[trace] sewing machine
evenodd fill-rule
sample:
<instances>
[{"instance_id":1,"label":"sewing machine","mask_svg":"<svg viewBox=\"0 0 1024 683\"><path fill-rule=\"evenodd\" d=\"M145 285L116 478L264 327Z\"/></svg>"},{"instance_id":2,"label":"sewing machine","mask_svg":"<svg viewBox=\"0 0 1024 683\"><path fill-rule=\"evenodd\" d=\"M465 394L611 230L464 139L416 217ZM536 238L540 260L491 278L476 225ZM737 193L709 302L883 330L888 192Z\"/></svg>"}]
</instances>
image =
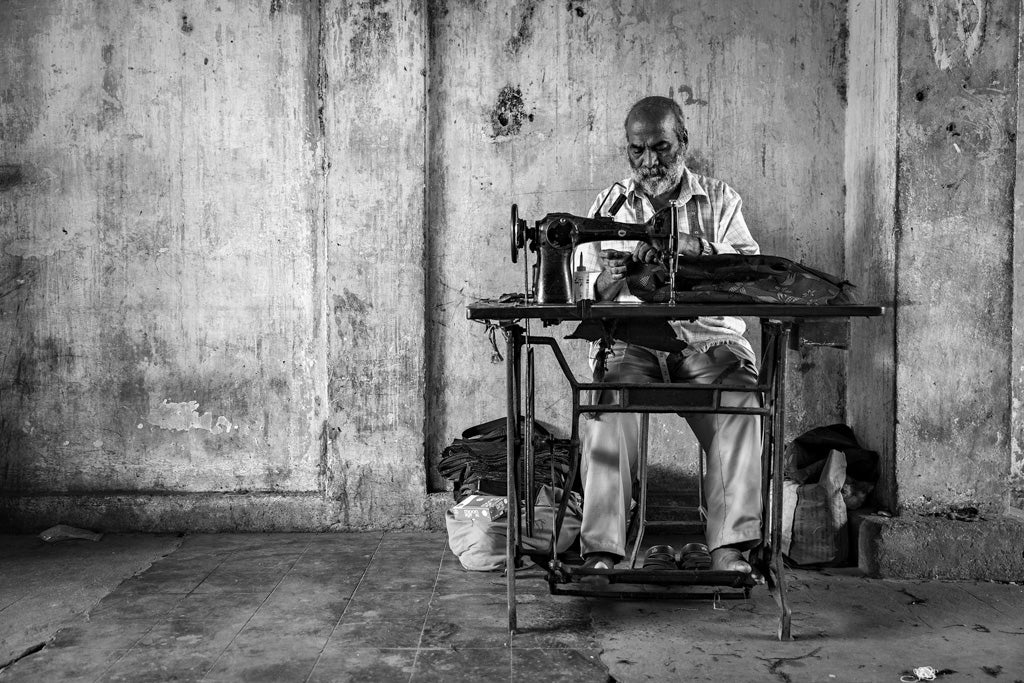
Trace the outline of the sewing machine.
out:
<instances>
[{"instance_id":1,"label":"sewing machine","mask_svg":"<svg viewBox=\"0 0 1024 683\"><path fill-rule=\"evenodd\" d=\"M517 204L512 204L510 240L512 263L519 262L519 252L528 249L538 254L533 270L532 287L528 281L524 283L528 298L531 291L534 295L534 302L542 304L575 303L577 298L573 285L572 257L576 247L584 243L609 240L636 240L654 244L656 240L667 246L666 254L678 254L678 226L674 206L667 207L642 224L616 222L612 218L625 200L625 195L620 195L609 211L609 217L589 218L563 213L550 213L535 223L534 227L528 227L526 220L519 218ZM672 280L670 292L674 298L674 268L668 268Z\"/></svg>"}]
</instances>

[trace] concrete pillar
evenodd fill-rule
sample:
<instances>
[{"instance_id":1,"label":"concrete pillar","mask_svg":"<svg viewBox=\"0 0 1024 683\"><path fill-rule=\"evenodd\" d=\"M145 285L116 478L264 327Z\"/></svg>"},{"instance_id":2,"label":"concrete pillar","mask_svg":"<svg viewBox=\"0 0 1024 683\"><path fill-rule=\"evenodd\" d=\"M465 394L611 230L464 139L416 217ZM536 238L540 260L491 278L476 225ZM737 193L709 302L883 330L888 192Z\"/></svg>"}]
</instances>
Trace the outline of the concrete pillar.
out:
<instances>
[{"instance_id":1,"label":"concrete pillar","mask_svg":"<svg viewBox=\"0 0 1024 683\"><path fill-rule=\"evenodd\" d=\"M848 118L848 275L868 281L867 298L896 304L891 318L857 324L855 351L851 361L850 414L866 441L884 454L888 474L882 490L901 510L926 511L972 506L990 512L1003 512L1007 500L1010 439L1010 390L1013 216L1017 74L1017 3L1008 0L960 4L951 2L853 3L851 9L851 94L851 105L865 115Z\"/></svg>"},{"instance_id":2,"label":"concrete pillar","mask_svg":"<svg viewBox=\"0 0 1024 683\"><path fill-rule=\"evenodd\" d=\"M986 512L1003 512L1007 504L1010 418L1010 374L1013 282L1012 263L1017 83L1018 8L1016 0L993 0L978 3L906 2L901 8L897 193L897 427L897 474L900 508L925 511L972 505Z\"/></svg>"},{"instance_id":3,"label":"concrete pillar","mask_svg":"<svg viewBox=\"0 0 1024 683\"><path fill-rule=\"evenodd\" d=\"M423 455L424 385L424 221L425 32L423 3L406 0L376 3L354 3L338 0L324 3L320 88L323 106L326 290L329 414L322 468L327 474L326 493L335 503L336 524L345 528L422 525L426 490Z\"/></svg>"},{"instance_id":4,"label":"concrete pillar","mask_svg":"<svg viewBox=\"0 0 1024 683\"><path fill-rule=\"evenodd\" d=\"M860 300L890 306L895 299L896 273L896 199L897 37L897 0L853 0L849 6L849 64L845 162L846 184L846 277L858 284ZM864 445L880 453L882 475L876 493L882 505L894 508L896 495L894 427L895 405L895 318L891 311L883 319L852 320L848 368L847 400L848 422Z\"/></svg>"},{"instance_id":5,"label":"concrete pillar","mask_svg":"<svg viewBox=\"0 0 1024 683\"><path fill-rule=\"evenodd\" d=\"M1011 453L1010 506L1019 516L1024 515L1024 227L1024 181L1024 142L1019 134L1024 127L1024 109L1018 105L1017 113L1016 162L1016 181L1014 189L1014 229L1012 265L1013 281L1013 311L1011 345L1012 349L1011 374ZM1018 66L1021 60L1021 52L1024 48L1024 22L1020 22L1019 28L1021 38L1018 42ZM1018 94L1024 85L1024 76L1018 67L1017 78Z\"/></svg>"},{"instance_id":6,"label":"concrete pillar","mask_svg":"<svg viewBox=\"0 0 1024 683\"><path fill-rule=\"evenodd\" d=\"M1019 4L1016 0L851 2L851 109L847 129L847 274L868 283L865 299L893 305L892 314L882 321L859 322L854 329L848 402L851 423L864 440L883 454L882 502L900 512L899 521L869 521L862 536L862 564L878 575L962 578L1018 578L1024 569L1019 546L1024 545L1024 526L997 519L1008 510L1012 466L1020 466L1011 444L1019 442L1020 427L1011 410L1011 395L1020 388L1019 357L1013 342L1020 328L1013 309L1022 276L1015 274L1014 235L1019 25ZM992 553L981 553L966 570L949 557L948 548L966 544L981 550L993 544L1013 550L996 562ZM945 520L942 524L918 514L962 517L973 508L982 516L971 522Z\"/></svg>"}]
</instances>

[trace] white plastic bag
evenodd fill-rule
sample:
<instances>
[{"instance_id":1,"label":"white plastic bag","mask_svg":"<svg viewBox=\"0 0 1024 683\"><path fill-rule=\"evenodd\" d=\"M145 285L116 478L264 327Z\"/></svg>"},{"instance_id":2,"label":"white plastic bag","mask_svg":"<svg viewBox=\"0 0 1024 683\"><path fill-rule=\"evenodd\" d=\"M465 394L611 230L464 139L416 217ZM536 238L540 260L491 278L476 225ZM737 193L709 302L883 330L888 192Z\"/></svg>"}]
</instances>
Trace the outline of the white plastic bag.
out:
<instances>
[{"instance_id":1,"label":"white plastic bag","mask_svg":"<svg viewBox=\"0 0 1024 683\"><path fill-rule=\"evenodd\" d=\"M847 560L848 548L847 511L842 491L846 478L846 456L842 451L832 450L825 463L818 482L807 484L799 484L793 481L784 481L783 486L782 536L781 551L793 562L800 565L817 564L838 564Z\"/></svg>"},{"instance_id":2,"label":"white plastic bag","mask_svg":"<svg viewBox=\"0 0 1024 683\"><path fill-rule=\"evenodd\" d=\"M507 517L492 521L484 518L456 519L451 508L446 512L446 525L450 547L465 569L475 571L489 571L504 568L506 559ZM534 536L522 538L523 549L530 551L547 552L550 548L554 518L563 490L544 485L538 493L535 507ZM581 500L577 493L570 492L565 514L558 538L557 552L564 552L578 537L582 516ZM525 520L522 527L525 534Z\"/></svg>"}]
</instances>

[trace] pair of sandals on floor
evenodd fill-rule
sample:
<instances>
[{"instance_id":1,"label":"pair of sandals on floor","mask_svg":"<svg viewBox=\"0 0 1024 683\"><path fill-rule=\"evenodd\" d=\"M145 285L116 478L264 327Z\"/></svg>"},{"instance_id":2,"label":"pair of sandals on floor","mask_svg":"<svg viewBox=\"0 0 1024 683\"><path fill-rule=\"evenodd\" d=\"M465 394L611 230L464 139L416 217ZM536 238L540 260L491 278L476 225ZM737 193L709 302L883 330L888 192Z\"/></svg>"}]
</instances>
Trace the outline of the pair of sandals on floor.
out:
<instances>
[{"instance_id":1,"label":"pair of sandals on floor","mask_svg":"<svg viewBox=\"0 0 1024 683\"><path fill-rule=\"evenodd\" d=\"M671 545L654 545L647 551L643 565L644 570L672 570L676 569L693 570L735 571L746 573L752 573L751 566L745 559L741 550L731 547L720 547L711 552L704 543L688 543L677 553ZM613 569L618 561L616 556L604 553L587 554L583 568L600 569Z\"/></svg>"}]
</instances>

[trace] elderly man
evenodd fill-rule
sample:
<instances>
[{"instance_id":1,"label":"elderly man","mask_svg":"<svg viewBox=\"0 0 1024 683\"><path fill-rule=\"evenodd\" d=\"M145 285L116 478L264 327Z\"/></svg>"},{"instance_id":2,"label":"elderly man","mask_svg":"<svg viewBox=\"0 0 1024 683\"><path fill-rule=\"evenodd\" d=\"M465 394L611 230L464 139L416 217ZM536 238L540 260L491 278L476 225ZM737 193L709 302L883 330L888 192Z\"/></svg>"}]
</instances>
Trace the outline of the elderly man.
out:
<instances>
[{"instance_id":1,"label":"elderly man","mask_svg":"<svg viewBox=\"0 0 1024 683\"><path fill-rule=\"evenodd\" d=\"M721 181L693 173L683 163L688 141L681 108L674 100L663 97L646 97L632 106L625 120L628 159L632 170L631 177L599 194L589 215L617 204L620 194L626 197L614 217L616 221L642 223L675 200L680 234L679 253L690 257L728 253L758 254L759 249L745 225L738 193ZM704 482L707 508L707 540L714 570L752 571L743 554L760 538L761 435L759 417L748 415L696 414L684 416L708 457ZM584 503L581 542L586 567L612 568L626 553L626 526L639 447L640 414L605 413L584 422L582 448ZM671 324L681 350L671 351L616 340L607 359L605 382L638 382L757 383L757 366L753 351L743 336L745 325L739 318L718 316ZM625 277L644 264L659 261L662 253L654 246L639 242L612 241L584 244L580 249L585 267L600 273L594 286L597 300L639 301L629 292ZM732 406L757 406L759 399L753 393L725 392L722 403Z\"/></svg>"}]
</instances>

